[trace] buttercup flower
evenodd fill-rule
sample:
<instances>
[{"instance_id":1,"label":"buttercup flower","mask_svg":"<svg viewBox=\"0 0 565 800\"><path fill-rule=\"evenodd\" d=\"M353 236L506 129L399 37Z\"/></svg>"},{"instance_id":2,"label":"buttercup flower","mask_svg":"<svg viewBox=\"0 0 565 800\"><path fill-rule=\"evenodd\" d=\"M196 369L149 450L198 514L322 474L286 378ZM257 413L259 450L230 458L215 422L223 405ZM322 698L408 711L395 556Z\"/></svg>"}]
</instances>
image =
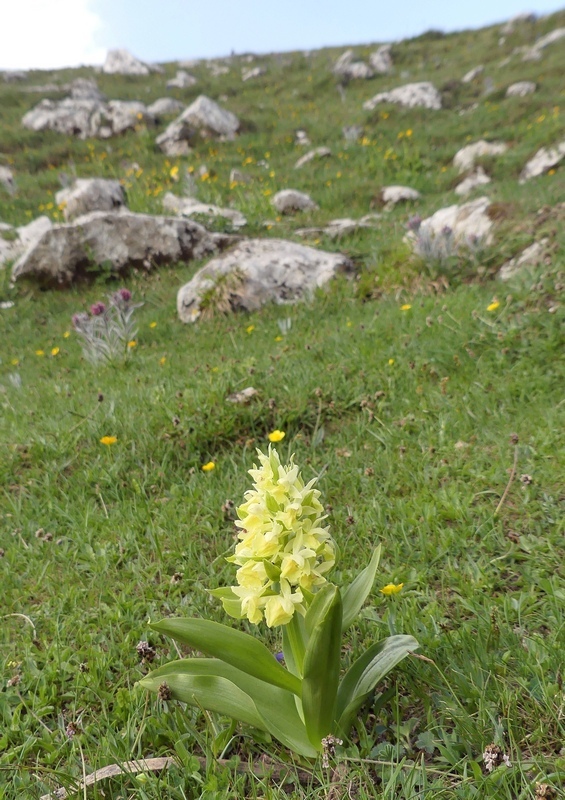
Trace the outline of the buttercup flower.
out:
<instances>
[{"instance_id":1,"label":"buttercup flower","mask_svg":"<svg viewBox=\"0 0 565 800\"><path fill-rule=\"evenodd\" d=\"M127 347L130 349L132 349L136 347L137 345L137 341L135 340L130 340L129 342L128 340Z\"/></svg>"},{"instance_id":2,"label":"buttercup flower","mask_svg":"<svg viewBox=\"0 0 565 800\"><path fill-rule=\"evenodd\" d=\"M380 592L386 596L389 596L397 594L401 591L404 585L403 583L398 584L390 583L380 589Z\"/></svg>"},{"instance_id":3,"label":"buttercup flower","mask_svg":"<svg viewBox=\"0 0 565 800\"><path fill-rule=\"evenodd\" d=\"M269 441L273 443L277 443L283 440L286 434L284 432L277 429L268 434Z\"/></svg>"},{"instance_id":4,"label":"buttercup flower","mask_svg":"<svg viewBox=\"0 0 565 800\"><path fill-rule=\"evenodd\" d=\"M44 356L45 354L44 350L40 349L37 349L35 352L36 356Z\"/></svg>"},{"instance_id":5,"label":"buttercup flower","mask_svg":"<svg viewBox=\"0 0 565 800\"><path fill-rule=\"evenodd\" d=\"M157 322L153 321L149 324L149 326L152 330L153 329L157 326Z\"/></svg>"},{"instance_id":6,"label":"buttercup flower","mask_svg":"<svg viewBox=\"0 0 565 800\"><path fill-rule=\"evenodd\" d=\"M212 461L208 462L202 466L202 470L205 472L209 472L213 470L215 467L215 463Z\"/></svg>"},{"instance_id":7,"label":"buttercup flower","mask_svg":"<svg viewBox=\"0 0 565 800\"><path fill-rule=\"evenodd\" d=\"M238 566L236 574L237 586L231 586L232 598L225 598L224 607L228 613L233 613L233 599L238 600L242 615L255 624L264 618L269 627L288 624L296 611L305 614L307 597L326 582L326 575L335 564L335 547L327 528L322 526L324 518L323 507L319 500L320 492L313 488L316 478L305 485L294 462L283 467L276 451L270 447L267 455L258 450L259 465L249 471L254 481L253 488L245 493L245 501L237 510L238 543L233 556L227 559Z\"/></svg>"},{"instance_id":8,"label":"buttercup flower","mask_svg":"<svg viewBox=\"0 0 565 800\"><path fill-rule=\"evenodd\" d=\"M60 351L60 348L58 347L53 347L51 350L51 355L54 356L58 355Z\"/></svg>"},{"instance_id":9,"label":"buttercup flower","mask_svg":"<svg viewBox=\"0 0 565 800\"><path fill-rule=\"evenodd\" d=\"M411 309L411 304L403 304L400 309L402 311L406 311Z\"/></svg>"},{"instance_id":10,"label":"buttercup flower","mask_svg":"<svg viewBox=\"0 0 565 800\"><path fill-rule=\"evenodd\" d=\"M496 300L495 300L487 306L487 311L492 312L496 310L500 307L500 302Z\"/></svg>"},{"instance_id":11,"label":"buttercup flower","mask_svg":"<svg viewBox=\"0 0 565 800\"><path fill-rule=\"evenodd\" d=\"M115 436L110 436L106 435L101 438L100 441L103 445L110 446L117 442L117 437Z\"/></svg>"}]
</instances>

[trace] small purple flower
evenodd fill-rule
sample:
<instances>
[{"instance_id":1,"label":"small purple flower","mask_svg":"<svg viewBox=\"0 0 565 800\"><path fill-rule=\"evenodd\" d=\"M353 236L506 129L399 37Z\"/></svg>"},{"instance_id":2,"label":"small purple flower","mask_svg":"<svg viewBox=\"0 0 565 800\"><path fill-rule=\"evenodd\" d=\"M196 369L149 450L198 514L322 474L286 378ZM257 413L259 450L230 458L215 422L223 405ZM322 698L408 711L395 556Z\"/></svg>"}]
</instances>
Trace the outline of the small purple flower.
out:
<instances>
[{"instance_id":1,"label":"small purple flower","mask_svg":"<svg viewBox=\"0 0 565 800\"><path fill-rule=\"evenodd\" d=\"M283 652L279 652L275 654L275 656L276 660L280 663L284 663L284 656Z\"/></svg>"},{"instance_id":2,"label":"small purple flower","mask_svg":"<svg viewBox=\"0 0 565 800\"><path fill-rule=\"evenodd\" d=\"M83 328L85 322L88 322L89 318L88 314L83 312L75 313L72 317L72 322L73 326L77 331Z\"/></svg>"},{"instance_id":3,"label":"small purple flower","mask_svg":"<svg viewBox=\"0 0 565 800\"><path fill-rule=\"evenodd\" d=\"M422 218L418 215L413 215L408 219L407 226L408 230L415 232L419 230L422 222Z\"/></svg>"},{"instance_id":4,"label":"small purple flower","mask_svg":"<svg viewBox=\"0 0 565 800\"><path fill-rule=\"evenodd\" d=\"M451 227L447 225L443 227L441 232L443 236L447 238L451 236L453 233L453 231Z\"/></svg>"},{"instance_id":5,"label":"small purple flower","mask_svg":"<svg viewBox=\"0 0 565 800\"><path fill-rule=\"evenodd\" d=\"M117 293L125 303L130 301L132 296L130 291L125 288L121 288Z\"/></svg>"},{"instance_id":6,"label":"small purple flower","mask_svg":"<svg viewBox=\"0 0 565 800\"><path fill-rule=\"evenodd\" d=\"M105 312L106 308L105 304L99 301L90 306L90 311L93 316L101 316Z\"/></svg>"}]
</instances>

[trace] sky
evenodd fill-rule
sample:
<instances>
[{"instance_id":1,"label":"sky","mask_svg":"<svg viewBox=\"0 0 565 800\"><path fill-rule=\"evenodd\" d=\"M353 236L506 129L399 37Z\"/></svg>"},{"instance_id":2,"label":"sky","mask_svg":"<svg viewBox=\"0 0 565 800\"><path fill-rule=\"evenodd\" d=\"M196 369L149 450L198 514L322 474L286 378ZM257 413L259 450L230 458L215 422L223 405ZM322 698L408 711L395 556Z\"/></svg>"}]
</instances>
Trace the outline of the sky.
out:
<instances>
[{"instance_id":1,"label":"sky","mask_svg":"<svg viewBox=\"0 0 565 800\"><path fill-rule=\"evenodd\" d=\"M480 27L505 20L521 12L550 13L564 7L564 0L475 0L470 3L444 0L317 0L145 0L8 0L2 10L0 33L0 69L48 69L85 64L102 64L108 48L125 47L142 60L162 62L251 52L258 53L313 49L325 46L393 41L413 36L431 28L449 31Z\"/></svg>"}]
</instances>

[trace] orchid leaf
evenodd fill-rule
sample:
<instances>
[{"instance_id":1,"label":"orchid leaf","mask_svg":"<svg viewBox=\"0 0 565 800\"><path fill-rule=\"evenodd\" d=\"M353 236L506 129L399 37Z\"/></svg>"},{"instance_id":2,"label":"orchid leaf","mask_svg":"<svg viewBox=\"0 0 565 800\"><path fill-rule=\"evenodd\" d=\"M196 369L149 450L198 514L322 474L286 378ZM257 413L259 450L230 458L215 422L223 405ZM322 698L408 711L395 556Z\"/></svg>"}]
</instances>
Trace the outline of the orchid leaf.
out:
<instances>
[{"instance_id":1,"label":"orchid leaf","mask_svg":"<svg viewBox=\"0 0 565 800\"><path fill-rule=\"evenodd\" d=\"M381 555L381 544L374 549L369 563L356 577L343 593L343 612L342 631L345 632L355 620L372 589Z\"/></svg>"},{"instance_id":2,"label":"orchid leaf","mask_svg":"<svg viewBox=\"0 0 565 800\"><path fill-rule=\"evenodd\" d=\"M300 695L301 690L300 681L277 662L273 654L263 644L248 634L209 620L194 618L169 618L150 626L155 630L189 645L203 653L221 660L258 679Z\"/></svg>"},{"instance_id":3,"label":"orchid leaf","mask_svg":"<svg viewBox=\"0 0 565 800\"><path fill-rule=\"evenodd\" d=\"M309 635L304 660L304 676L302 682L302 703L306 728L310 741L319 750L321 746L321 740L332 731L336 698L339 681L342 615L342 603L339 588L333 584L327 583L317 592L306 614L305 621L306 630Z\"/></svg>"}]
</instances>

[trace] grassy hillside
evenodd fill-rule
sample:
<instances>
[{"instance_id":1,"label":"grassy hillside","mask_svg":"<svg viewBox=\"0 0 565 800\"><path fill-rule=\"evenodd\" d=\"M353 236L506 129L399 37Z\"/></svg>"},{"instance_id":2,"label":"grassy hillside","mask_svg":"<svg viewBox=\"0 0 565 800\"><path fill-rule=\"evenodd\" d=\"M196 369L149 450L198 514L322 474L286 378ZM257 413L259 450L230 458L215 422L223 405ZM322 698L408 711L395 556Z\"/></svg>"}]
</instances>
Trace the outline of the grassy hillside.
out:
<instances>
[{"instance_id":1,"label":"grassy hillside","mask_svg":"<svg viewBox=\"0 0 565 800\"><path fill-rule=\"evenodd\" d=\"M316 763L311 785L237 775L235 765L265 753L277 763L290 758L275 742L256 743L241 727L226 749L229 768L215 766L225 721L147 697L135 684L146 670L135 649L141 639L157 648L156 666L177 656L171 642L148 631L147 622L172 614L227 619L207 589L232 583L233 518L226 501L241 502L257 447L266 448L270 430L284 430L280 456L294 454L307 479L317 476L341 556L334 579L346 581L365 564L374 543L383 542L383 558L374 594L344 646L348 658L390 631L416 635L426 660L407 659L388 679L389 699L380 709L369 703L353 741L338 752L349 797L519 798L560 796L565 783L563 659L565 631L563 286L565 282L564 167L519 186L517 178L528 157L563 138L565 50L559 42L546 49L540 62L522 62L512 51L565 24L565 11L520 28L499 44L500 27L443 36L431 33L393 45L394 74L350 83L339 93L331 68L341 49L256 57L267 75L242 83L243 57L230 60L230 73L213 79L205 61L190 70L200 81L193 89L164 91L178 64L165 65L166 74L146 77L94 76L108 98L151 101L169 94L187 104L204 92L240 117L244 130L234 142L200 142L187 158L166 158L153 144L164 125L101 142L23 130L20 117L43 97L61 98L65 93L25 93L27 87L94 75L89 69L29 73L25 83L0 83L0 163L13 169L19 190L12 197L0 187L0 220L19 226L42 214L61 219L54 198L62 174L123 179L131 210L159 213L165 191L181 192L185 173L208 168L198 187L199 198L245 212L248 236L294 238L294 229L367 214L382 185L407 184L422 192L422 201L384 213L377 227L336 241L322 235L308 243L349 254L358 268L356 280L340 279L307 303L181 325L174 309L176 293L201 264L180 264L149 275L128 274L119 283L104 277L63 290L41 291L31 283L9 285L9 269L0 270L0 300L15 302L0 315L0 799L33 798L107 764L176 753L180 765L155 776L115 778L89 791L89 797L152 799L326 797L330 779ZM480 191L497 203L495 242L476 263L462 258L440 277L411 255L403 240L408 218L458 202L452 157L463 145L481 138L508 142L508 153L485 163L494 181ZM70 317L123 285L144 305L137 312L139 331L125 366L96 367L85 360ZM381 90L428 79L443 91L443 111L382 106L366 113L361 104ZM494 278L500 264L543 235L550 238L550 262L507 285ZM311 213L278 219L269 198L287 186L308 192L321 208ZM333 155L296 171L295 130L305 128L314 146L328 145ZM499 745L513 764L487 774L481 755L489 744ZM505 87L518 80L537 81L535 95L505 99ZM252 384L259 394L248 407L226 403L227 395ZM356 124L365 130L359 143L345 143L341 127ZM253 178L249 185L230 185L230 169L241 169ZM482 62L485 75L468 85L459 78ZM393 598L378 591L389 582L405 584ZM263 627L260 633L276 652L278 634ZM375 47L354 48L364 59Z\"/></svg>"}]
</instances>

